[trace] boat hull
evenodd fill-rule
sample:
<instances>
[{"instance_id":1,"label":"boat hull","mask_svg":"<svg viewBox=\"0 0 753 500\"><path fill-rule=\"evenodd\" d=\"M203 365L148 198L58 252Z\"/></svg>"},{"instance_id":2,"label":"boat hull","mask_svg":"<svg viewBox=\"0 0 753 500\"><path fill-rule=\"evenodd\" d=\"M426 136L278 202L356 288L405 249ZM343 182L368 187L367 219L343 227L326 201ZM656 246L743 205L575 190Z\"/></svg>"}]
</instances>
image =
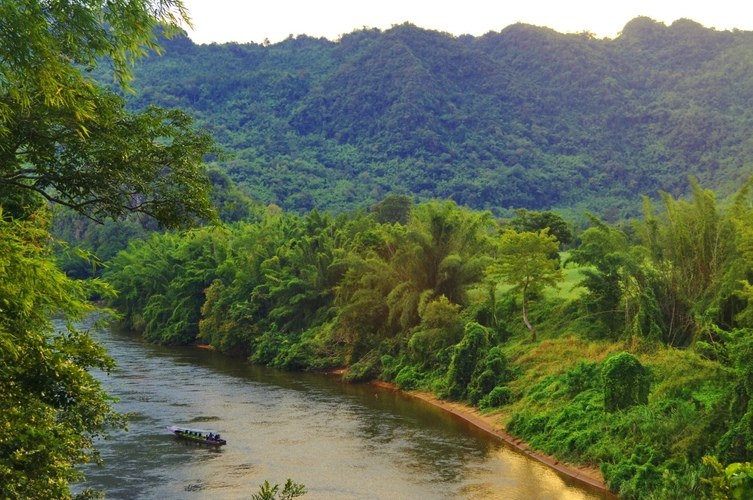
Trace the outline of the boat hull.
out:
<instances>
[{"instance_id":1,"label":"boat hull","mask_svg":"<svg viewBox=\"0 0 753 500\"><path fill-rule=\"evenodd\" d=\"M173 426L168 426L167 429L181 439L201 444L218 447L227 444L226 440L222 439L218 440L211 440L204 438L197 437L193 435L189 434L189 432L197 432L202 435L207 434L212 431L206 431L195 429L180 428Z\"/></svg>"}]
</instances>

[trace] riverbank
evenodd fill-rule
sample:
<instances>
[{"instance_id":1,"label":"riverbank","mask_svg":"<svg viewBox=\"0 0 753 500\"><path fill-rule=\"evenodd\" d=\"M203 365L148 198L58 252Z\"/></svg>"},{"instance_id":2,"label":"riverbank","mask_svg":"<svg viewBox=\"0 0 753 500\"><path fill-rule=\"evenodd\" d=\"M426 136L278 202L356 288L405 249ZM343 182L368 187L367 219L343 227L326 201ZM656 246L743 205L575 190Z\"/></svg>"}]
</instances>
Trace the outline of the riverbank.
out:
<instances>
[{"instance_id":1,"label":"riverbank","mask_svg":"<svg viewBox=\"0 0 753 500\"><path fill-rule=\"evenodd\" d=\"M449 412L483 430L501 439L521 452L559 472L559 473L587 486L604 491L608 498L617 499L616 495L609 491L598 468L594 466L580 466L560 462L554 457L531 449L525 442L508 434L498 422L499 415L495 413L483 414L477 409L460 403L440 400L431 394L424 392L413 392L403 391L403 392ZM396 385L374 380L373 385L394 390L401 390Z\"/></svg>"}]
</instances>

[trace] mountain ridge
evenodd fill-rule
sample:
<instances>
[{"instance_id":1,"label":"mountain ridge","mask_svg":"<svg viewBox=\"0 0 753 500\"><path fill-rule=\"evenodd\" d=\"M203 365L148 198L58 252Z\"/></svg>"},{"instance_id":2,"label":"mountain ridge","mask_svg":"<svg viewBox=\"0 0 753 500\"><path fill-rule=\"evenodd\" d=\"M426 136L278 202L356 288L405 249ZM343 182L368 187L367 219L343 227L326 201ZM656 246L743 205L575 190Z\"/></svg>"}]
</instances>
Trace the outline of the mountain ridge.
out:
<instances>
[{"instance_id":1,"label":"mountain ridge","mask_svg":"<svg viewBox=\"0 0 753 500\"><path fill-rule=\"evenodd\" d=\"M750 175L753 146L749 132L753 121L753 32L712 30L685 18L666 25L641 16L629 22L615 39L595 39L589 33L561 34L547 28L518 24L480 36L454 36L405 23L386 30L363 29L344 35L336 42L300 35L272 45L230 43L198 46L185 36L164 41L165 56L146 58L136 69L136 97L129 104L137 109L150 104L183 108L208 127L232 158L215 162L255 199L301 213L316 207L338 212L371 206L389 193L408 194L417 199L444 198L499 214L513 208L584 210L611 217L635 216L639 210L636 194L656 197L660 189L679 197L686 192L689 174L725 197Z\"/></svg>"}]
</instances>

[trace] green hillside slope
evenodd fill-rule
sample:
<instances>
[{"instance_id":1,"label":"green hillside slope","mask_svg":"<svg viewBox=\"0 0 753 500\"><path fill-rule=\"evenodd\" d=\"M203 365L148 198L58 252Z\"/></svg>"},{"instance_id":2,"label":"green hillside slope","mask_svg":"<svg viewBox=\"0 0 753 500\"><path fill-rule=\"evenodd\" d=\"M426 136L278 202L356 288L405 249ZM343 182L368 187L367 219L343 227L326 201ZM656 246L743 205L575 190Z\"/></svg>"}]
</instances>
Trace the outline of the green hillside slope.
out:
<instances>
[{"instance_id":1,"label":"green hillside slope","mask_svg":"<svg viewBox=\"0 0 753 500\"><path fill-rule=\"evenodd\" d=\"M688 174L725 196L750 175L753 84L753 32L718 32L686 19L667 25L637 17L614 39L596 39L586 34L561 34L548 29L519 24L479 37L450 35L405 24L387 30L365 29L345 35L336 42L301 35L273 45L242 44L196 45L186 37L165 41L166 55L148 58L138 68L132 107L154 104L185 109L211 130L232 156L219 165L257 200L301 212L316 207L338 211L368 206L390 193L413 194L417 199L442 198L498 213L511 207L588 209L612 219L637 214L637 194L655 196L660 189L679 196L686 191Z\"/></svg>"}]
</instances>

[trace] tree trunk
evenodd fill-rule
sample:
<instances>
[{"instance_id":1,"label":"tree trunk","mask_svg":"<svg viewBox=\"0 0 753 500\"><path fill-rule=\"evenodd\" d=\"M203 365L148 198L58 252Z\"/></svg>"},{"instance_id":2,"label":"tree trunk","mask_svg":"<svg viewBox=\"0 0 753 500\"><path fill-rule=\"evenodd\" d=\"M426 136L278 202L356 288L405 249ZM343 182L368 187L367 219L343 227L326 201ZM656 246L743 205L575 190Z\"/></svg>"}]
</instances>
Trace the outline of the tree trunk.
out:
<instances>
[{"instance_id":1,"label":"tree trunk","mask_svg":"<svg viewBox=\"0 0 753 500\"><path fill-rule=\"evenodd\" d=\"M625 277L625 299L624 322L624 327L623 331L628 331L630 319L629 314L629 291L630 293L629 287L630 283L629 282L629 278Z\"/></svg>"},{"instance_id":2,"label":"tree trunk","mask_svg":"<svg viewBox=\"0 0 753 500\"><path fill-rule=\"evenodd\" d=\"M496 312L496 301L495 284L490 284L489 294L492 322L496 332L498 330L499 322Z\"/></svg>"},{"instance_id":3,"label":"tree trunk","mask_svg":"<svg viewBox=\"0 0 753 500\"><path fill-rule=\"evenodd\" d=\"M526 292L527 286L524 286L522 296L522 302L523 316L524 322L530 331L532 336L532 341L536 342L536 332L534 328L530 322L527 315L527 305Z\"/></svg>"}]
</instances>

